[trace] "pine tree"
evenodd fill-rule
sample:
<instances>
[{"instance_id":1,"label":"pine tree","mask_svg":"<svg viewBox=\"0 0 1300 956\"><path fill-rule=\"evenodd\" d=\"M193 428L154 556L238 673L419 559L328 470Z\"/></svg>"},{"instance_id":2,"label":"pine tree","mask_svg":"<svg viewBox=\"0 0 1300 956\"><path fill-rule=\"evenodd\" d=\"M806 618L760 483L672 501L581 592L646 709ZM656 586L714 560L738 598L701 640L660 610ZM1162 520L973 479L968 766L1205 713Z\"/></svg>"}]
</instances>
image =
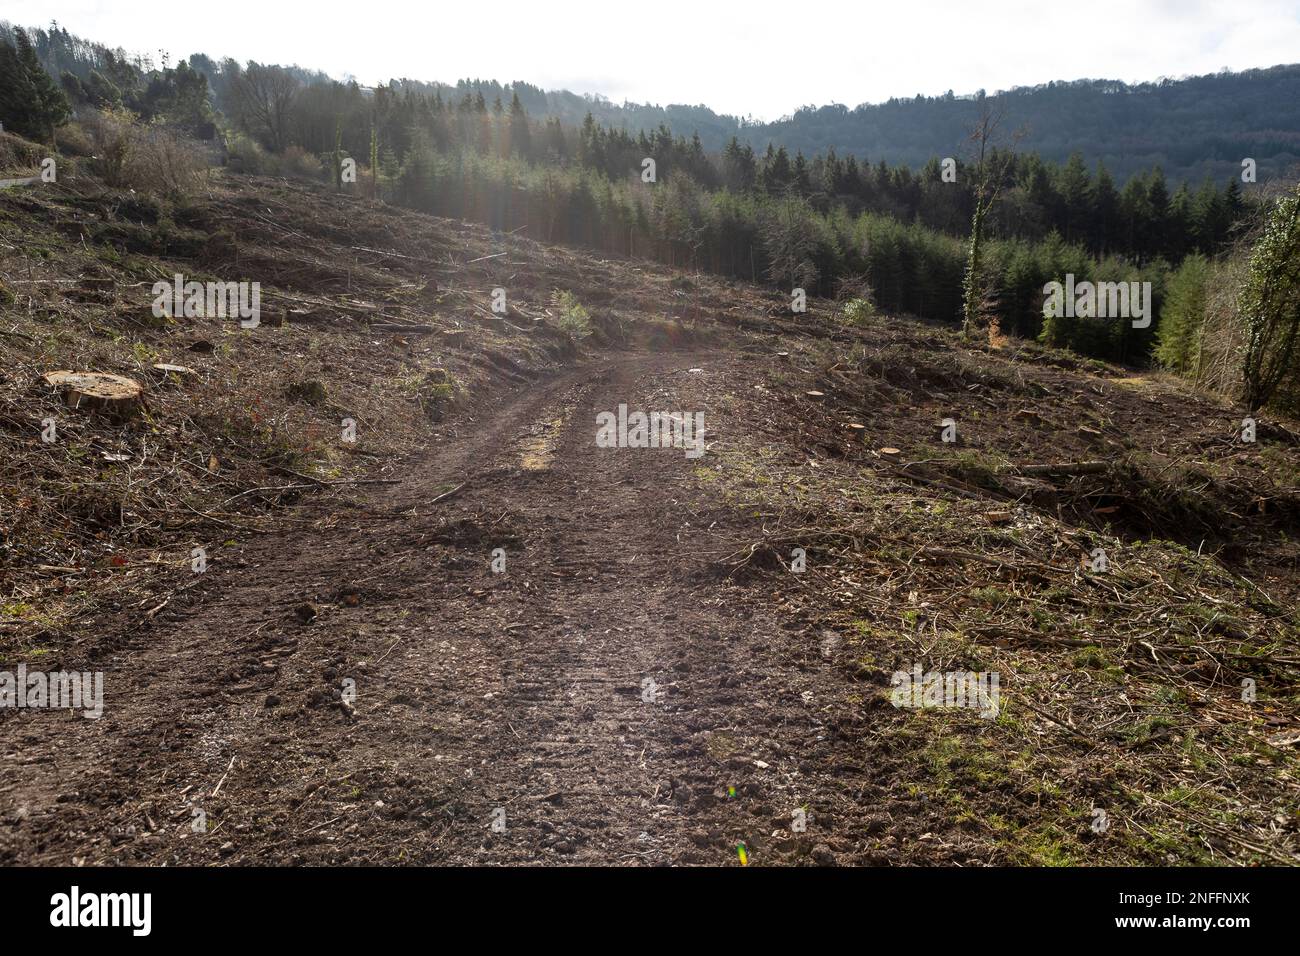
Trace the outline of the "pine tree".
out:
<instances>
[{"instance_id":1,"label":"pine tree","mask_svg":"<svg viewBox=\"0 0 1300 956\"><path fill-rule=\"evenodd\" d=\"M1091 185L1088 173L1081 154L1077 151L1071 154L1065 166L1061 171L1059 188L1063 209L1063 234L1066 242L1079 241L1088 235L1089 196Z\"/></svg>"},{"instance_id":2,"label":"pine tree","mask_svg":"<svg viewBox=\"0 0 1300 956\"><path fill-rule=\"evenodd\" d=\"M1092 219L1090 237L1090 245L1094 252L1103 254L1115 248L1115 233L1119 224L1119 196L1112 177L1103 162L1099 161L1095 180L1091 190Z\"/></svg>"},{"instance_id":3,"label":"pine tree","mask_svg":"<svg viewBox=\"0 0 1300 956\"><path fill-rule=\"evenodd\" d=\"M1146 208L1148 217L1142 238L1143 250L1152 258L1160 253L1162 243L1167 235L1170 199L1166 181L1162 168L1156 165L1148 179L1147 187Z\"/></svg>"},{"instance_id":4,"label":"pine tree","mask_svg":"<svg viewBox=\"0 0 1300 956\"><path fill-rule=\"evenodd\" d=\"M516 91L512 96L509 113L509 146L510 152L518 154L521 158L527 159L531 157L532 149L528 117Z\"/></svg>"},{"instance_id":5,"label":"pine tree","mask_svg":"<svg viewBox=\"0 0 1300 956\"><path fill-rule=\"evenodd\" d=\"M25 30L14 28L14 45L0 39L0 120L7 129L34 140L52 142L55 128L67 121L71 112L70 105L65 94L44 70Z\"/></svg>"},{"instance_id":6,"label":"pine tree","mask_svg":"<svg viewBox=\"0 0 1300 956\"><path fill-rule=\"evenodd\" d=\"M1204 256L1195 254L1186 257L1169 282L1161 311L1157 333L1158 344L1156 356L1162 365L1183 376L1190 368L1205 315L1207 284L1210 264Z\"/></svg>"}]
</instances>

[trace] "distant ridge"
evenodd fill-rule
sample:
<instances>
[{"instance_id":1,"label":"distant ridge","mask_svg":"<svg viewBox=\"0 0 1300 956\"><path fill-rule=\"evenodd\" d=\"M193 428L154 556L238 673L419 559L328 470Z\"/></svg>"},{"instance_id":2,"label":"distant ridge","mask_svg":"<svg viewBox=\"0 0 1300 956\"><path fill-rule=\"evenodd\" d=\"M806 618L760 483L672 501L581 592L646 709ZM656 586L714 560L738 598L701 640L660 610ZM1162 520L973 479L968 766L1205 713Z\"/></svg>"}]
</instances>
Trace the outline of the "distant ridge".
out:
<instances>
[{"instance_id":1,"label":"distant ridge","mask_svg":"<svg viewBox=\"0 0 1300 956\"><path fill-rule=\"evenodd\" d=\"M1119 182L1159 164L1171 182L1221 181L1240 172L1242 158L1255 159L1260 180L1283 174L1300 163L1300 64L1138 83L1099 79L1060 81L991 94L1005 101L1008 126L1026 130L1019 149L1061 163L1077 150L1091 169L1101 160ZM457 99L466 92L481 92L490 103L499 94L506 103L515 92L532 117L556 116L567 124L579 124L589 111L597 121L635 131L664 125L687 138L697 132L706 150L719 151L733 135L760 151L770 143L810 155L834 147L839 154L919 168L933 156L959 155L976 112L975 93L895 99L879 104L809 106L779 120L763 123L718 113L703 105L616 103L602 97L542 89L521 81L463 80L454 84L401 79L396 84ZM155 66L150 60L77 37L54 25L29 31L44 65L57 78L64 69L83 77L110 52L147 71ZM318 71L294 67L293 71L306 83L330 82L330 77ZM215 72L216 60L200 52L188 60L197 70ZM0 20L0 37L11 38L11 25ZM222 89L212 84L219 108Z\"/></svg>"}]
</instances>

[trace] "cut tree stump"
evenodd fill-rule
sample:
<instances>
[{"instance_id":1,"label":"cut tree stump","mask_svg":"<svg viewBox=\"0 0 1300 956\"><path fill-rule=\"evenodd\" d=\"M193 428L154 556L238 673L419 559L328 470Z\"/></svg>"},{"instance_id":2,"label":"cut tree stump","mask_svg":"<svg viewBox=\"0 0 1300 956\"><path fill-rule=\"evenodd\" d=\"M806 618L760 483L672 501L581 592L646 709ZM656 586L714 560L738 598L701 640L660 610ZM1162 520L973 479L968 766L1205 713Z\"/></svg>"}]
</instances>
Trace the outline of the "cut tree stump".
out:
<instances>
[{"instance_id":1,"label":"cut tree stump","mask_svg":"<svg viewBox=\"0 0 1300 956\"><path fill-rule=\"evenodd\" d=\"M58 370L44 373L42 379L50 387L62 393L63 400L69 407L89 411L101 411L119 417L128 417L137 411L141 403L143 391L142 386L133 379L108 373Z\"/></svg>"},{"instance_id":2,"label":"cut tree stump","mask_svg":"<svg viewBox=\"0 0 1300 956\"><path fill-rule=\"evenodd\" d=\"M825 397L824 392L812 390L813 391L806 391L805 396L810 400L814 402L821 402Z\"/></svg>"}]
</instances>

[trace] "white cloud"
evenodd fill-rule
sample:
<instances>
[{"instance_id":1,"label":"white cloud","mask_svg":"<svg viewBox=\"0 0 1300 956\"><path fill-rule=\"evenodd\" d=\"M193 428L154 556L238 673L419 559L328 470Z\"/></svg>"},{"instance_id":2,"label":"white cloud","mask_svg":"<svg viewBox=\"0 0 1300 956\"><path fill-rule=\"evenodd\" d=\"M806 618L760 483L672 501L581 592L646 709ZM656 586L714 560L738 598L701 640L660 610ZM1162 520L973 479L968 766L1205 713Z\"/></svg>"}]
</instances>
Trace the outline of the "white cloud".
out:
<instances>
[{"instance_id":1,"label":"white cloud","mask_svg":"<svg viewBox=\"0 0 1300 956\"><path fill-rule=\"evenodd\" d=\"M305 3L229 0L217 4L185 5L172 0L46 0L37 7L5 2L0 18L29 26L34 15L56 19L74 33L137 53L168 49L176 57L195 52L318 68L338 77L351 72L364 84L397 77L452 81L464 77L512 80L655 103L702 103L720 111L772 119L807 104L878 102L893 96L991 90L1086 76L1134 81L1293 62L1300 50L1300 3L1264 0L1243 4L1221 0L1104 0L1050 6L1044 2L952 0L876 3L848 0L717 2L674 0L547 3L500 0L491 4L368 3L319 0Z\"/></svg>"}]
</instances>

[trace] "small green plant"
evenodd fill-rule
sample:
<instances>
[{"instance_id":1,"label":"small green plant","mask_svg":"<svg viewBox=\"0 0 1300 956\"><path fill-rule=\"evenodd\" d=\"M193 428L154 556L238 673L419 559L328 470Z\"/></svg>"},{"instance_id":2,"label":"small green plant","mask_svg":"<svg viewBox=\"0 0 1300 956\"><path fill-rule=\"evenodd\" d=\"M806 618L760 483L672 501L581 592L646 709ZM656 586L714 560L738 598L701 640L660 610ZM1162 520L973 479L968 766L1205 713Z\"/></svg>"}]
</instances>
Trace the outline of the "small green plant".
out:
<instances>
[{"instance_id":1,"label":"small green plant","mask_svg":"<svg viewBox=\"0 0 1300 956\"><path fill-rule=\"evenodd\" d=\"M973 589L970 594L973 600L994 607L1000 607L1012 601L1013 595L998 587L991 586Z\"/></svg>"},{"instance_id":2,"label":"small green plant","mask_svg":"<svg viewBox=\"0 0 1300 956\"><path fill-rule=\"evenodd\" d=\"M874 304L865 298L853 298L846 302L841 312L849 322L855 324L863 324L876 316L876 310Z\"/></svg>"},{"instance_id":3,"label":"small green plant","mask_svg":"<svg viewBox=\"0 0 1300 956\"><path fill-rule=\"evenodd\" d=\"M589 312L576 299L572 292L565 290L557 290L552 293L552 305L559 313L557 320L559 326L575 338L582 338L592 334L592 326Z\"/></svg>"},{"instance_id":4,"label":"small green plant","mask_svg":"<svg viewBox=\"0 0 1300 956\"><path fill-rule=\"evenodd\" d=\"M1107 666L1108 660L1106 653L1100 646L1089 645L1082 648L1073 655L1073 663L1078 667L1093 669L1101 669Z\"/></svg>"}]
</instances>

